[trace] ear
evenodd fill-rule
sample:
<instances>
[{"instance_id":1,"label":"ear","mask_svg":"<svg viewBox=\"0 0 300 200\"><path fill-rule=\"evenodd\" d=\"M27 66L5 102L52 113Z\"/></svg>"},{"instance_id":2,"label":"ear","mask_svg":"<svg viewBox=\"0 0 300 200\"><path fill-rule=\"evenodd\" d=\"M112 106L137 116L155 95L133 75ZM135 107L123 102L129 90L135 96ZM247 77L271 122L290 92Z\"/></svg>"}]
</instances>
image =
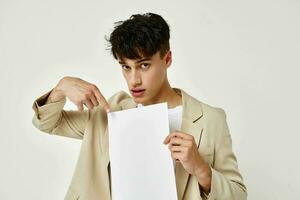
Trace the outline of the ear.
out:
<instances>
[{"instance_id":1,"label":"ear","mask_svg":"<svg viewBox=\"0 0 300 200\"><path fill-rule=\"evenodd\" d=\"M172 61L172 53L170 49L166 54L165 56L165 60L167 68L171 65Z\"/></svg>"}]
</instances>

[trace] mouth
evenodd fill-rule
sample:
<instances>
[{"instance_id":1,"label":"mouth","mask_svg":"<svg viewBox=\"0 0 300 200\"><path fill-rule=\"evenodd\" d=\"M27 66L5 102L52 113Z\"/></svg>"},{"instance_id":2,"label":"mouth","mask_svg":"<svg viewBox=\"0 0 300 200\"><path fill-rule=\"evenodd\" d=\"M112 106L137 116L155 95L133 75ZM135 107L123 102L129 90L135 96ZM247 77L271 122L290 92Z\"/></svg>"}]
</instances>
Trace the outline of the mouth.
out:
<instances>
[{"instance_id":1,"label":"mouth","mask_svg":"<svg viewBox=\"0 0 300 200\"><path fill-rule=\"evenodd\" d=\"M143 95L145 91L145 89L133 89L132 88L131 93L134 97L139 97L143 96Z\"/></svg>"}]
</instances>

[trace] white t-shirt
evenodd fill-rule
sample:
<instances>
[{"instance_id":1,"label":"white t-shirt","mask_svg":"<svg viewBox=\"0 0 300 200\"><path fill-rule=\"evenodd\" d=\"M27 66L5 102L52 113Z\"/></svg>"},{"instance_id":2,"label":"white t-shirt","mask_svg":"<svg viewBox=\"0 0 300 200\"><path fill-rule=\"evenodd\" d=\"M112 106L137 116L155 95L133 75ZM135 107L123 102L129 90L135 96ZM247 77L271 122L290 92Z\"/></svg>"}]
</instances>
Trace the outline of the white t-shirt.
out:
<instances>
[{"instance_id":1,"label":"white t-shirt","mask_svg":"<svg viewBox=\"0 0 300 200\"><path fill-rule=\"evenodd\" d=\"M179 130L181 129L182 117L182 105L180 105L173 108L168 109L169 126L169 129L170 133L174 131L175 130ZM174 169L175 171L175 160L173 160ZM141 104L136 105L139 107L144 106Z\"/></svg>"}]
</instances>

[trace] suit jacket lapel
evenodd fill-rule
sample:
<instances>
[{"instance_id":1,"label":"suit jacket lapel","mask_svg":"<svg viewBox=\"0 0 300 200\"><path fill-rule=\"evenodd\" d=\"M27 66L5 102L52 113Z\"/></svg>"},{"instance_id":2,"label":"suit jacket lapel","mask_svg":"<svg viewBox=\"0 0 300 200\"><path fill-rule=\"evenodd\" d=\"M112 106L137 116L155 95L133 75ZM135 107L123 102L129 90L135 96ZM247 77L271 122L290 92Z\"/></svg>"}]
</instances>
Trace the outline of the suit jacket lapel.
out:
<instances>
[{"instance_id":1,"label":"suit jacket lapel","mask_svg":"<svg viewBox=\"0 0 300 200\"><path fill-rule=\"evenodd\" d=\"M199 147L203 129L203 121L199 119L201 119L203 115L201 104L195 99L189 95L183 90L178 88L172 88L178 93L182 92L181 93L182 99L182 116L181 131L185 133L189 134L193 136L198 147ZM176 183L178 199L182 199L183 198L190 175L184 168L181 163L176 163L175 168Z\"/></svg>"}]
</instances>

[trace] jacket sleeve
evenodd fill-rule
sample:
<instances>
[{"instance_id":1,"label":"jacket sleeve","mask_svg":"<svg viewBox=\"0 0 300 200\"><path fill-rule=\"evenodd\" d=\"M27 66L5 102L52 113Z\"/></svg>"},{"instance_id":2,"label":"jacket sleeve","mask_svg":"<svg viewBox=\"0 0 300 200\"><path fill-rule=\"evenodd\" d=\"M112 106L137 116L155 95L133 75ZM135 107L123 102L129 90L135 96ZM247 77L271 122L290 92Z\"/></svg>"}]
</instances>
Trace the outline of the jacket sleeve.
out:
<instances>
[{"instance_id":1,"label":"jacket sleeve","mask_svg":"<svg viewBox=\"0 0 300 200\"><path fill-rule=\"evenodd\" d=\"M226 119L226 115L223 109L219 108L221 113L220 125L217 136L215 147L215 157L214 162L212 167L211 165L212 174L211 189L209 195L204 195L204 199L213 200L219 199L226 200L247 200L247 191L246 187L243 182L243 179L239 171L236 157L232 150L232 140L229 131L228 125Z\"/></svg>"},{"instance_id":2,"label":"jacket sleeve","mask_svg":"<svg viewBox=\"0 0 300 200\"><path fill-rule=\"evenodd\" d=\"M89 118L89 111L87 110L80 111L64 110L63 108L66 102L66 98L59 101L53 102L46 102L49 96L53 89L43 95L37 98L33 103L32 107L34 111L34 115L32 121L33 125L38 129L46 133L51 134L68 137L79 139L83 139L84 132L87 122Z\"/></svg>"}]
</instances>

